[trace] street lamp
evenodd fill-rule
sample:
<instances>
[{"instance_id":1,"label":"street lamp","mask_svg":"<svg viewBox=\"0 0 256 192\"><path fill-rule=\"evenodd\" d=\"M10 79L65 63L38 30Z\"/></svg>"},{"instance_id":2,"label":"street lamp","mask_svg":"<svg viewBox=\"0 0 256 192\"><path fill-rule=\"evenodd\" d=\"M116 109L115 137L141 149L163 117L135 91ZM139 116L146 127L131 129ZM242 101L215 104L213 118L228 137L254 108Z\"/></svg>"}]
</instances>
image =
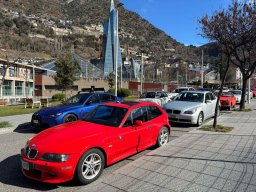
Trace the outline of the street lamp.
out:
<instances>
[{"instance_id":1,"label":"street lamp","mask_svg":"<svg viewBox=\"0 0 256 192\"><path fill-rule=\"evenodd\" d=\"M114 52L115 50L115 60L114 58L115 64L115 96L117 96L117 75L118 59L118 44L119 40L118 35L118 8L124 5L122 4L124 3L120 3L117 5L116 12L116 34L115 45L116 43L115 47ZM121 76L122 76L122 68L121 69ZM122 81L122 77L121 77L121 81ZM122 65L120 66L122 67ZM121 85L122 87L122 84Z\"/></svg>"}]
</instances>

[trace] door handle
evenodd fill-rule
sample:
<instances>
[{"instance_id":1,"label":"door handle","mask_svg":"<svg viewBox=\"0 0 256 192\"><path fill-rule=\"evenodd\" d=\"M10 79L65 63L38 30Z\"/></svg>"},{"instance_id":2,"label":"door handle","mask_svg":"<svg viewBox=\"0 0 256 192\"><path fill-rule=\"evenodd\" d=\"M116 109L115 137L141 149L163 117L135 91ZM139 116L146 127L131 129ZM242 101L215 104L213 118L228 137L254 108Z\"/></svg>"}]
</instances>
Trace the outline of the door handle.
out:
<instances>
[{"instance_id":1,"label":"door handle","mask_svg":"<svg viewBox=\"0 0 256 192\"><path fill-rule=\"evenodd\" d=\"M151 126L146 127L149 129L150 129L153 127Z\"/></svg>"}]
</instances>

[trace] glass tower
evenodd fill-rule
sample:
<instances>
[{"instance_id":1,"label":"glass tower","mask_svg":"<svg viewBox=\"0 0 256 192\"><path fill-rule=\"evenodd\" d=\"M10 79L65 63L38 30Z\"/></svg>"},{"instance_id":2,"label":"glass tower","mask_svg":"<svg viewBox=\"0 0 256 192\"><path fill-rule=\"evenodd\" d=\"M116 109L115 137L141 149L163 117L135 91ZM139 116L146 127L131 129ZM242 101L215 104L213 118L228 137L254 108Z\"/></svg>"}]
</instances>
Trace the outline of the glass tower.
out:
<instances>
[{"instance_id":1,"label":"glass tower","mask_svg":"<svg viewBox=\"0 0 256 192\"><path fill-rule=\"evenodd\" d=\"M103 37L104 41L103 63L104 73L104 77L106 77L115 70L115 58L116 58L115 54L117 51L117 67L120 67L122 64L122 59L119 38L117 35L117 10L114 5L114 1L112 0L111 0L111 4L110 8L109 19L104 21L104 32Z\"/></svg>"}]
</instances>

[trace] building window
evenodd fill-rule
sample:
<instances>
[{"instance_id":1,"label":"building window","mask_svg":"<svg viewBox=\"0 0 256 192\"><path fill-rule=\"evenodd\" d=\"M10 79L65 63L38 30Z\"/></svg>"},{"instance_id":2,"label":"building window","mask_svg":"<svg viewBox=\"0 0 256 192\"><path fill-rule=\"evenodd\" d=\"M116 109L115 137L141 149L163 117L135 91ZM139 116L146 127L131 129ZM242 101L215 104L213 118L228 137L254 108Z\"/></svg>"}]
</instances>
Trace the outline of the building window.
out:
<instances>
[{"instance_id":1,"label":"building window","mask_svg":"<svg viewBox=\"0 0 256 192\"><path fill-rule=\"evenodd\" d=\"M22 96L23 95L22 86L23 82L19 81L15 81L15 95L18 96Z\"/></svg>"},{"instance_id":2,"label":"building window","mask_svg":"<svg viewBox=\"0 0 256 192\"><path fill-rule=\"evenodd\" d=\"M6 80L5 80L3 84L2 89L3 96L11 96L12 94L12 85L11 87L12 83L13 82Z\"/></svg>"},{"instance_id":3,"label":"building window","mask_svg":"<svg viewBox=\"0 0 256 192\"><path fill-rule=\"evenodd\" d=\"M26 83L26 96L28 97L32 97L33 95L33 83Z\"/></svg>"}]
</instances>

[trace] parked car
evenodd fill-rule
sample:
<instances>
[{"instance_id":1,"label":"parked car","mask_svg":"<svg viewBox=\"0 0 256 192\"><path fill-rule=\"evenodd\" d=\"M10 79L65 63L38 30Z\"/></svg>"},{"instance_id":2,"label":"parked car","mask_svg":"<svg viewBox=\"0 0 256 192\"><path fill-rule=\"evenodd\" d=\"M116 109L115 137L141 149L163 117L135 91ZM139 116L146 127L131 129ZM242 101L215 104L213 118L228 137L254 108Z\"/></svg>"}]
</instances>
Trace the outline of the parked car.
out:
<instances>
[{"instance_id":1,"label":"parked car","mask_svg":"<svg viewBox=\"0 0 256 192\"><path fill-rule=\"evenodd\" d=\"M179 87L177 88L173 91L171 92L169 96L171 100L174 99L175 95L176 96L183 91L191 91L196 90L192 87Z\"/></svg>"},{"instance_id":2,"label":"parked car","mask_svg":"<svg viewBox=\"0 0 256 192\"><path fill-rule=\"evenodd\" d=\"M252 89L253 98L254 97L256 97L256 88Z\"/></svg>"},{"instance_id":3,"label":"parked car","mask_svg":"<svg viewBox=\"0 0 256 192\"><path fill-rule=\"evenodd\" d=\"M221 108L224 109L224 108L230 110L232 109L230 108L234 108L236 104L236 98L232 92L223 92L221 96L220 97Z\"/></svg>"},{"instance_id":4,"label":"parked car","mask_svg":"<svg viewBox=\"0 0 256 192\"><path fill-rule=\"evenodd\" d=\"M250 90L250 95L249 93L250 99L253 99L253 92L254 91ZM247 101L248 93L248 89L246 89L246 99ZM240 90L242 91L242 88L237 89Z\"/></svg>"},{"instance_id":5,"label":"parked car","mask_svg":"<svg viewBox=\"0 0 256 192\"><path fill-rule=\"evenodd\" d=\"M34 113L32 116L31 122L33 126L37 129L43 129L47 128L64 123L75 121L82 118L83 117L97 106L102 103L112 101L121 101L122 99L111 94L102 92L90 93L79 92L78 94L74 96L69 99L63 104L53 107L43 108Z\"/></svg>"},{"instance_id":6,"label":"parked car","mask_svg":"<svg viewBox=\"0 0 256 192\"><path fill-rule=\"evenodd\" d=\"M241 99L242 91L240 90L232 90L228 92L234 93L233 94L236 98L236 102L238 105L241 101Z\"/></svg>"},{"instance_id":7,"label":"parked car","mask_svg":"<svg viewBox=\"0 0 256 192\"><path fill-rule=\"evenodd\" d=\"M199 127L203 122L203 121L214 116L215 114L215 108L217 100L217 99L213 93L208 91L184 91L177 95L173 101L167 103L164 108L169 116L169 120L172 122L177 122L189 124L195 124Z\"/></svg>"},{"instance_id":8,"label":"parked car","mask_svg":"<svg viewBox=\"0 0 256 192\"><path fill-rule=\"evenodd\" d=\"M49 183L60 183L75 179L83 184L87 184L93 182L101 175L103 168L118 161L141 151L153 145L161 146L166 144L169 140L169 136L171 129L167 115L163 109L158 105L152 102L124 101L120 103L112 102L97 106L93 111L87 114L84 119L56 126L50 129L46 129L27 141L25 147L21 149L21 161L22 171L25 176L31 179Z\"/></svg>"},{"instance_id":9,"label":"parked car","mask_svg":"<svg viewBox=\"0 0 256 192\"><path fill-rule=\"evenodd\" d=\"M156 103L161 106L163 107L166 103L170 100L166 92L160 91L151 91L149 92L145 92L140 96L139 100L143 101L147 101Z\"/></svg>"}]
</instances>

